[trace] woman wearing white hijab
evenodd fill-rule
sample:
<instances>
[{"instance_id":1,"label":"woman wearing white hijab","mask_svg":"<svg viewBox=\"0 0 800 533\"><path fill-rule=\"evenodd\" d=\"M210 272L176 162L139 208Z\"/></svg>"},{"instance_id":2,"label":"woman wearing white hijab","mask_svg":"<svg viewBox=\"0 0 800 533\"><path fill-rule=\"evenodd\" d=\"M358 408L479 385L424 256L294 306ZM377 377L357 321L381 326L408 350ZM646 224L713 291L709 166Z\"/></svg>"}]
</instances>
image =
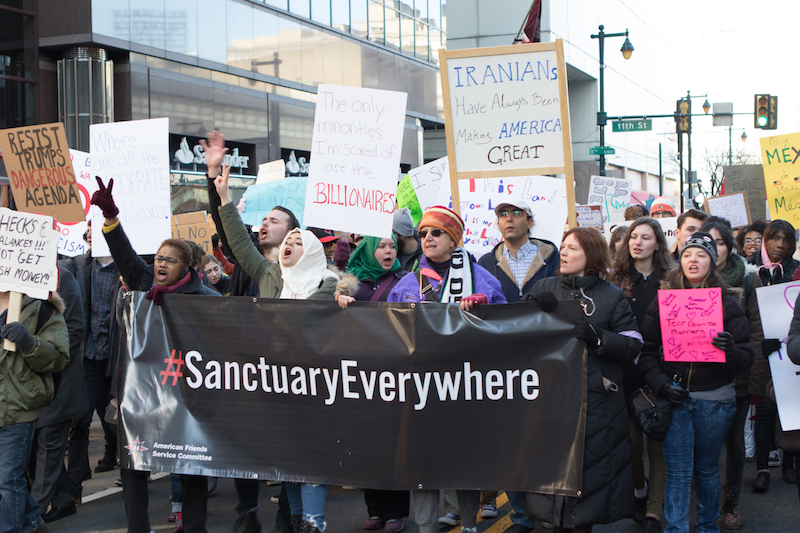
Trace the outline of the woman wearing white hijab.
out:
<instances>
[{"instance_id":1,"label":"woman wearing white hijab","mask_svg":"<svg viewBox=\"0 0 800 533\"><path fill-rule=\"evenodd\" d=\"M279 250L279 261L283 285L280 295L280 299L333 299L337 284L340 279L340 275L329 269L322 244L312 232L306 230L294 229L287 234Z\"/></svg>"}]
</instances>

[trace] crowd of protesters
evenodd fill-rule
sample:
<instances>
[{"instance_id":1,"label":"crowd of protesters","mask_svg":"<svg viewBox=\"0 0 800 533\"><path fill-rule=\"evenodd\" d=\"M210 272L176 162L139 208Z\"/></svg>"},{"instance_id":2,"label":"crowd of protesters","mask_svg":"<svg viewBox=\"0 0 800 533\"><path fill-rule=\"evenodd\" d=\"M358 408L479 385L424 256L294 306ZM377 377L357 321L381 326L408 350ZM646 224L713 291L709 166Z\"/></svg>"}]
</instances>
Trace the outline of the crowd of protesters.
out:
<instances>
[{"instance_id":1,"label":"crowd of protesters","mask_svg":"<svg viewBox=\"0 0 800 533\"><path fill-rule=\"evenodd\" d=\"M595 228L572 228L558 244L537 237L535 217L525 200L510 200L494 208L502 241L479 259L460 246L465 227L460 216L443 205L428 209L416 225L408 209L396 209L392 237L365 236L358 242L317 227L303 230L292 212L277 205L252 232L244 223L228 189L228 168L221 165L226 151L222 135L214 131L205 142L210 210L217 229L212 254L204 255L197 245L176 238L163 241L151 263L134 252L120 223L111 183L100 182L92 201L102 212L102 231L110 250L110 257L81 256L60 262L60 291L48 302L23 297L20 320L6 323L9 293L0 294L0 337L16 343L15 349L0 348L0 533L47 532L47 524L75 514L83 480L118 467L114 383L121 327L115 309L131 290L141 290L157 306L167 293L336 301L343 310L360 302L428 302L456 304L466 313L476 306L523 302L550 313L566 300L578 300L584 313L574 326L574 337L585 343L587 356L587 409L581 491L577 497L507 491L512 510L508 533L531 533L534 529L589 532L592 526L632 518L648 532L689 532L693 482L696 487L696 532L741 528L746 520L738 506L745 461L744 427L752 404L755 408L755 456L758 472L750 490L761 494L769 489L771 467L782 460L783 481L795 484L800 462L794 458L800 438L780 431L767 357L781 346L781 339L764 339L754 289L799 278L795 230L787 221L757 222L735 233L727 221L692 208L680 214L666 197L626 212L626 225L614 229L609 241ZM496 492L458 490L445 496L445 513L439 513L440 491L385 491L365 487L366 530L402 531L410 515L423 533L436 533L440 525L461 526L463 533L476 533L477 517L497 517ZM725 363L680 363L664 361L657 297L658 289L685 289L721 287L724 328L711 343L725 353ZM330 527L325 518L327 485L283 482L273 533L319 533ZM206 532L209 480L200 476L175 476L171 520L177 522L176 531ZM672 406L672 418L663 440L645 434L626 406L635 392L646 389ZM123 468L120 474L129 533L149 533L147 473ZM236 533L260 533L258 480L237 479ZM88 460L88 427L95 412L101 417L106 445L105 455L92 470ZM800 362L800 312L796 307L788 355ZM669 248L659 218L677 216L675 249ZM726 449L725 479L720 479L718 457ZM53 375L60 376L58 391L53 393ZM20 386L34 390L21 395Z\"/></svg>"}]
</instances>

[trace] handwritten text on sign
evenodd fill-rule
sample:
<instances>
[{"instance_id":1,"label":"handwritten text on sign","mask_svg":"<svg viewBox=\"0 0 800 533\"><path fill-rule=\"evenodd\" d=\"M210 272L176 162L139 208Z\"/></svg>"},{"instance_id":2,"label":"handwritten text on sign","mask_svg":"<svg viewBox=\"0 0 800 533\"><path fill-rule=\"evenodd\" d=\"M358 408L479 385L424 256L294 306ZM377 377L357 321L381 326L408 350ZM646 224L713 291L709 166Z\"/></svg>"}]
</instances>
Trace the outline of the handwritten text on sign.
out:
<instances>
[{"instance_id":1,"label":"handwritten text on sign","mask_svg":"<svg viewBox=\"0 0 800 533\"><path fill-rule=\"evenodd\" d=\"M446 63L457 170L461 172L564 166L564 160L556 51L536 51L536 52L448 59Z\"/></svg>"},{"instance_id":2,"label":"handwritten text on sign","mask_svg":"<svg viewBox=\"0 0 800 533\"><path fill-rule=\"evenodd\" d=\"M170 220L171 210L170 197L168 131L168 118L155 119L90 125L90 136L92 172L107 184L110 179L114 179L113 194L115 202L120 211L119 218L134 249L139 254L154 254L162 241L171 237ZM101 230L104 219L98 208L93 208L92 215L93 256L108 256L109 251Z\"/></svg>"},{"instance_id":3,"label":"handwritten text on sign","mask_svg":"<svg viewBox=\"0 0 800 533\"><path fill-rule=\"evenodd\" d=\"M271 210L279 206L291 210L302 226L304 226L304 208L306 200L307 178L286 178L279 180L249 186L243 196L246 208L241 216L244 223L255 227L260 227L263 220Z\"/></svg>"},{"instance_id":4,"label":"handwritten text on sign","mask_svg":"<svg viewBox=\"0 0 800 533\"><path fill-rule=\"evenodd\" d=\"M34 298L47 299L51 291L57 290L58 283L57 260L58 233L54 228L53 217L24 213L0 207L0 291L12 291L26 294Z\"/></svg>"},{"instance_id":5,"label":"handwritten text on sign","mask_svg":"<svg viewBox=\"0 0 800 533\"><path fill-rule=\"evenodd\" d=\"M624 220L624 212L631 205L632 185L632 181L624 179L612 178L605 176L591 176L590 187L588 198L588 204L601 204L603 211L603 222L616 222Z\"/></svg>"},{"instance_id":6,"label":"handwritten text on sign","mask_svg":"<svg viewBox=\"0 0 800 533\"><path fill-rule=\"evenodd\" d=\"M306 225L383 237L390 237L403 138L407 93L328 85L319 85L312 142L312 161L309 172L305 211Z\"/></svg>"},{"instance_id":7,"label":"handwritten text on sign","mask_svg":"<svg viewBox=\"0 0 800 533\"><path fill-rule=\"evenodd\" d=\"M711 345L711 340L724 329L722 310L722 294L720 288L702 289L658 290L659 313L664 355L664 361L689 362L725 362L725 353Z\"/></svg>"},{"instance_id":8,"label":"handwritten text on sign","mask_svg":"<svg viewBox=\"0 0 800 533\"><path fill-rule=\"evenodd\" d=\"M769 210L771 220L783 219L788 221L795 227L800 227L800 133L760 138L761 150L761 156Z\"/></svg>"},{"instance_id":9,"label":"handwritten text on sign","mask_svg":"<svg viewBox=\"0 0 800 533\"><path fill-rule=\"evenodd\" d=\"M744 190L736 193L717 197L706 198L705 203L711 216L717 216L728 220L733 228L738 228L746 226L750 223L750 217L747 194Z\"/></svg>"},{"instance_id":10,"label":"handwritten text on sign","mask_svg":"<svg viewBox=\"0 0 800 533\"><path fill-rule=\"evenodd\" d=\"M408 172L408 176L412 184L422 212L426 211L431 207L438 205L439 192L443 183L447 183L449 180L448 157L446 156L421 166L413 169Z\"/></svg>"},{"instance_id":11,"label":"handwritten text on sign","mask_svg":"<svg viewBox=\"0 0 800 533\"><path fill-rule=\"evenodd\" d=\"M762 165L738 165L724 167L724 176L725 192L731 194L742 191L747 192L748 203L752 220L766 220L766 209L767 201L764 174Z\"/></svg>"},{"instance_id":12,"label":"handwritten text on sign","mask_svg":"<svg viewBox=\"0 0 800 533\"><path fill-rule=\"evenodd\" d=\"M49 214L62 222L71 222L82 221L84 217L73 168L70 159L66 137L62 124L54 123L42 125L3 130L0 134L0 146L17 207L21 212Z\"/></svg>"}]
</instances>

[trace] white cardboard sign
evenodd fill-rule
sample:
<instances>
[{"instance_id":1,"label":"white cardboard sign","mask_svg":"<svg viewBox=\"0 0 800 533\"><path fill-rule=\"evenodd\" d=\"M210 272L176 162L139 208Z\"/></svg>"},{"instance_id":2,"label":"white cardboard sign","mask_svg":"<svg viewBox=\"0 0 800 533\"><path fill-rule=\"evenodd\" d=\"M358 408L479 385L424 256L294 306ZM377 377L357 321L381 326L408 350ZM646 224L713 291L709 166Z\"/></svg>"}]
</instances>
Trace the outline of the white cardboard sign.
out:
<instances>
[{"instance_id":1,"label":"white cardboard sign","mask_svg":"<svg viewBox=\"0 0 800 533\"><path fill-rule=\"evenodd\" d=\"M284 179L286 172L286 162L282 159L262 164L259 164L256 185L269 182Z\"/></svg>"},{"instance_id":2,"label":"white cardboard sign","mask_svg":"<svg viewBox=\"0 0 800 533\"><path fill-rule=\"evenodd\" d=\"M91 165L90 154L82 151L70 149L70 154L85 215L88 221L91 210L90 198L97 189L97 183L91 172ZM86 253L89 249L88 244L83 237L89 224L85 220L81 222L69 223L57 223L57 228L61 236L58 245L58 253L65 256L72 257Z\"/></svg>"},{"instance_id":3,"label":"white cardboard sign","mask_svg":"<svg viewBox=\"0 0 800 533\"><path fill-rule=\"evenodd\" d=\"M604 213L603 220L605 224L623 221L625 211L631 204L632 181L624 179L616 178L605 176L591 176L590 188L588 198L588 204L601 204Z\"/></svg>"},{"instance_id":4,"label":"white cardboard sign","mask_svg":"<svg viewBox=\"0 0 800 533\"><path fill-rule=\"evenodd\" d=\"M57 252L58 248L59 234L55 227L53 217L15 211L5 208L0 208L0 291L11 291L29 295L34 298L47 299L50 292L57 290L58 283Z\"/></svg>"},{"instance_id":5,"label":"white cardboard sign","mask_svg":"<svg viewBox=\"0 0 800 533\"><path fill-rule=\"evenodd\" d=\"M312 145L312 160L309 171L304 217L304 223L310 226L381 237L391 237L394 207L403 137L407 94L400 92L321 84L318 90Z\"/></svg>"},{"instance_id":6,"label":"white cardboard sign","mask_svg":"<svg viewBox=\"0 0 800 533\"><path fill-rule=\"evenodd\" d=\"M408 174L417 197L421 209L423 213L432 206L438 205L439 197L439 192L444 183L448 183L447 189L449 192L449 178L448 159L446 156L409 171Z\"/></svg>"},{"instance_id":7,"label":"white cardboard sign","mask_svg":"<svg viewBox=\"0 0 800 533\"><path fill-rule=\"evenodd\" d=\"M111 178L114 182L112 193L116 204L120 211L118 216L134 250L139 254L152 254L156 252L162 241L171 237L170 176L168 138L168 118L109 123L90 125L91 167L93 176L99 176L107 187ZM92 206L92 255L96 257L110 255L102 230L104 218L97 206Z\"/></svg>"},{"instance_id":8,"label":"white cardboard sign","mask_svg":"<svg viewBox=\"0 0 800 533\"><path fill-rule=\"evenodd\" d=\"M756 291L763 330L764 338L776 338L782 341L781 349L769 355L770 367L781 426L784 431L800 430L800 366L794 364L788 357L786 343L798 296L800 292L800 282L786 283L757 288Z\"/></svg>"}]
</instances>

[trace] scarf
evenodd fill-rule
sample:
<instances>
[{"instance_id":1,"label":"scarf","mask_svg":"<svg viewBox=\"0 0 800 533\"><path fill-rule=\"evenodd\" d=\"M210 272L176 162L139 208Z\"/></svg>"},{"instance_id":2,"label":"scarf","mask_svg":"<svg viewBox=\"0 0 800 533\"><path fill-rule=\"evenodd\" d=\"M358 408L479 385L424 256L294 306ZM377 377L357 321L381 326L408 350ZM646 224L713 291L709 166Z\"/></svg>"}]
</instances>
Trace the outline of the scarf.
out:
<instances>
[{"instance_id":1,"label":"scarf","mask_svg":"<svg viewBox=\"0 0 800 533\"><path fill-rule=\"evenodd\" d=\"M311 231L295 229L287 234L279 250L282 250L289 238L297 233L301 234L302 242L302 255L296 264L291 267L286 267L279 261L283 286L280 296L281 299L306 299L319 289L322 282L329 277L339 280L339 276L328 270L323 245Z\"/></svg>"},{"instance_id":2,"label":"scarf","mask_svg":"<svg viewBox=\"0 0 800 533\"><path fill-rule=\"evenodd\" d=\"M348 272L356 276L360 281L371 280L377 280L382 276L388 272L393 272L401 268L399 260L395 259L395 261L389 270L385 270L375 257L375 252L380 244L381 238L376 237L366 236L361 241L353 252L348 262ZM397 248L396 238L392 237Z\"/></svg>"},{"instance_id":3,"label":"scarf","mask_svg":"<svg viewBox=\"0 0 800 533\"><path fill-rule=\"evenodd\" d=\"M774 263L770 261L768 254L766 250L765 243L762 243L761 251L762 265L759 270L764 268L768 269L771 275L773 271L776 267L780 268L781 272L781 278L784 274L784 270L782 265L780 262Z\"/></svg>"},{"instance_id":4,"label":"scarf","mask_svg":"<svg viewBox=\"0 0 800 533\"><path fill-rule=\"evenodd\" d=\"M459 302L462 297L473 294L474 288L474 268L469 253L461 247L457 247L453 252L450 261L450 266L446 276L443 281L443 289L440 300L443 303Z\"/></svg>"},{"instance_id":5,"label":"scarf","mask_svg":"<svg viewBox=\"0 0 800 533\"><path fill-rule=\"evenodd\" d=\"M145 295L146 299L151 299L155 304L160 306L163 302L162 298L164 294L172 294L179 288L189 283L191 279L191 272L188 272L185 277L174 284L170 286L154 285Z\"/></svg>"},{"instance_id":6,"label":"scarf","mask_svg":"<svg viewBox=\"0 0 800 533\"><path fill-rule=\"evenodd\" d=\"M741 287L744 281L745 275L745 263L744 259L736 254L730 254L723 269L719 273L728 286L733 287Z\"/></svg>"}]
</instances>

